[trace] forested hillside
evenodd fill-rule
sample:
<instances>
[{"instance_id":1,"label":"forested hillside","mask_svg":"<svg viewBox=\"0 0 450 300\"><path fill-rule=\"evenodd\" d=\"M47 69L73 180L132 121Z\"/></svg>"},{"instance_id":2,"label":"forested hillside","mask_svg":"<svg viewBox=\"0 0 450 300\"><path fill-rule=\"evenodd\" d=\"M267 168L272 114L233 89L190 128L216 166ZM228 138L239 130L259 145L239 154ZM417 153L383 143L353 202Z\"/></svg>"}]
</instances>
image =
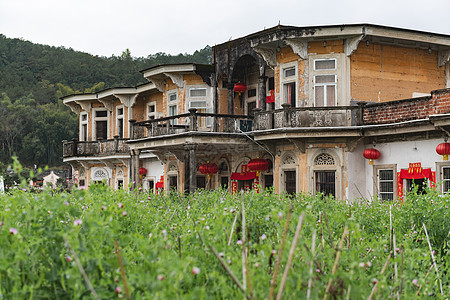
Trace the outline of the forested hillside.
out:
<instances>
[{"instance_id":1,"label":"forested hillside","mask_svg":"<svg viewBox=\"0 0 450 300\"><path fill-rule=\"evenodd\" d=\"M77 116L64 106L59 98L69 94L87 92L94 92L111 87L135 86L146 81L138 71L152 66L162 64L187 62L202 63L211 63L211 48L208 46L191 54L169 55L163 52L139 58L134 58L128 49L124 50L121 56L101 57L88 54L61 47L54 47L36 44L19 39L12 39L0 34L0 172L10 161L12 156L16 154L23 165L54 166L62 164L62 140L69 140L78 136L78 125Z\"/></svg>"}]
</instances>

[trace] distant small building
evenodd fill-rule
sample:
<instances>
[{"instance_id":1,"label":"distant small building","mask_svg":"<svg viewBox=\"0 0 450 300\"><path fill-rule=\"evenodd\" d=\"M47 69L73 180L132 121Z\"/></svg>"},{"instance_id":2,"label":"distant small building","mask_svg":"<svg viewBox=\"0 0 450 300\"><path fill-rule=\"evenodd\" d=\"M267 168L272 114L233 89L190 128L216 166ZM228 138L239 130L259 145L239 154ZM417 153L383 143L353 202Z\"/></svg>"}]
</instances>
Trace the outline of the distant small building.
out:
<instances>
[{"instance_id":1,"label":"distant small building","mask_svg":"<svg viewBox=\"0 0 450 300\"><path fill-rule=\"evenodd\" d=\"M51 170L49 175L43 177L43 187L51 185L53 189L57 187L57 180L62 177L55 174L53 170Z\"/></svg>"}]
</instances>

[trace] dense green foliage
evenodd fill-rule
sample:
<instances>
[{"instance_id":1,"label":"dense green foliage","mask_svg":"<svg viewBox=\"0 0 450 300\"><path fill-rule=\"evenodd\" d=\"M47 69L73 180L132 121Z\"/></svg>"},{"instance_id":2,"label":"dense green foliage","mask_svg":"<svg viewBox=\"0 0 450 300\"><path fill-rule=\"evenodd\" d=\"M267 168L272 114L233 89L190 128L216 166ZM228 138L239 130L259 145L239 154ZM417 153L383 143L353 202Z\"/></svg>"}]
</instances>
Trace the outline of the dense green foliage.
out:
<instances>
[{"instance_id":1,"label":"dense green foliage","mask_svg":"<svg viewBox=\"0 0 450 300\"><path fill-rule=\"evenodd\" d=\"M211 63L211 50L209 46L192 54L181 54L174 56L162 52L143 58L133 58L127 48L121 56L101 57L60 47L53 47L36 44L19 39L11 39L0 34L0 162L7 164L9 159L13 154L17 155L22 163L26 165L48 165L52 166L61 164L62 150L61 141L76 137L78 124L76 116L57 99L70 94L94 92L111 87L133 86L146 82L139 70L162 64L188 62L203 63Z\"/></svg>"},{"instance_id":2,"label":"dense green foliage","mask_svg":"<svg viewBox=\"0 0 450 300\"><path fill-rule=\"evenodd\" d=\"M439 195L432 191L422 196L410 195L403 204L373 202L348 204L317 196L299 195L295 198L262 193L234 196L222 191L204 192L186 196L176 195L165 196L107 190L103 185L90 187L89 191L75 190L70 194L31 193L18 191L0 197L0 293L6 299L93 299L95 291L99 299L110 299L117 296L125 298L127 286L132 299L242 299L244 295L221 265L212 248L242 284L243 249L247 250L248 274L245 293L255 299L267 298L278 255L282 253L275 294L279 291L299 217L304 212L305 216L297 245L293 249L292 264L286 278L283 296L292 299L306 299L311 279L311 299L322 299L331 279L328 298L367 299L377 281L375 295L377 299L395 298L397 291L402 299L410 299L432 295L439 299L450 296L449 256L450 228L449 197ZM423 225L425 224L439 273L432 269L432 259ZM280 250L286 222L289 226L285 240L284 252ZM82 272L86 275L94 291L89 289ZM312 235L316 232L315 249L313 254ZM292 217L288 223L288 210L292 206ZM121 267L115 241L120 247ZM333 269L337 255L339 259L335 273ZM441 296L440 282L442 282L444 296ZM338 251L340 240L342 240L342 251ZM345 227L349 233L342 238ZM389 254L396 255L388 261Z\"/></svg>"}]
</instances>

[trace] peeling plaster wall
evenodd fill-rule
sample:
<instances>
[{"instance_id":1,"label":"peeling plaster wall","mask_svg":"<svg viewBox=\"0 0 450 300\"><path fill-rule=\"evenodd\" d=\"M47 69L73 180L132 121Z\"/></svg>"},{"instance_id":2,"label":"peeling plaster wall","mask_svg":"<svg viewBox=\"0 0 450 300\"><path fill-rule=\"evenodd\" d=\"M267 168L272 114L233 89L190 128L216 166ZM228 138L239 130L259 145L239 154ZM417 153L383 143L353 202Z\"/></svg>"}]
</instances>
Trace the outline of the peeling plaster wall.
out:
<instances>
[{"instance_id":1,"label":"peeling plaster wall","mask_svg":"<svg viewBox=\"0 0 450 300\"><path fill-rule=\"evenodd\" d=\"M364 43L360 43L356 51L351 56L351 97L356 100L382 102L386 101L411 98L413 92L428 93L432 90L445 88L445 67L438 67L438 54L435 50L430 54L428 50L370 43L368 46Z\"/></svg>"}]
</instances>

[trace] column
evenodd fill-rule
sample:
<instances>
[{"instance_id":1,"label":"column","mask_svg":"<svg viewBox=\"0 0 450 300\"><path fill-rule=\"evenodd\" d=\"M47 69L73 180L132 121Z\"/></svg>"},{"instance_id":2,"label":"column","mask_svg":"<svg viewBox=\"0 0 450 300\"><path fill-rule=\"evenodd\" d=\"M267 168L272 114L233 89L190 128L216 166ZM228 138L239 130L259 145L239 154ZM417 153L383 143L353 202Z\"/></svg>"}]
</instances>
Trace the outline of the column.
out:
<instances>
[{"instance_id":1,"label":"column","mask_svg":"<svg viewBox=\"0 0 450 300\"><path fill-rule=\"evenodd\" d=\"M139 184L139 158L140 150L134 149L135 150L131 150L131 164L130 168L131 168L130 174L131 176L132 188L133 190L136 189Z\"/></svg>"},{"instance_id":2,"label":"column","mask_svg":"<svg viewBox=\"0 0 450 300\"><path fill-rule=\"evenodd\" d=\"M263 111L267 110L266 109L266 85L267 77L265 76L261 76L257 79L259 79L259 96L260 104L259 108Z\"/></svg>"},{"instance_id":3,"label":"column","mask_svg":"<svg viewBox=\"0 0 450 300\"><path fill-rule=\"evenodd\" d=\"M232 85L228 85L228 114L233 115L234 113L234 86Z\"/></svg>"},{"instance_id":4,"label":"column","mask_svg":"<svg viewBox=\"0 0 450 300\"><path fill-rule=\"evenodd\" d=\"M189 153L189 160L185 162L185 163L189 165L188 170L186 167L185 170L186 170L188 174L185 173L185 182L187 178L189 181L189 192L191 193L195 192L195 191L197 187L197 171L196 156L197 144L186 144L185 147L185 151Z\"/></svg>"}]
</instances>

